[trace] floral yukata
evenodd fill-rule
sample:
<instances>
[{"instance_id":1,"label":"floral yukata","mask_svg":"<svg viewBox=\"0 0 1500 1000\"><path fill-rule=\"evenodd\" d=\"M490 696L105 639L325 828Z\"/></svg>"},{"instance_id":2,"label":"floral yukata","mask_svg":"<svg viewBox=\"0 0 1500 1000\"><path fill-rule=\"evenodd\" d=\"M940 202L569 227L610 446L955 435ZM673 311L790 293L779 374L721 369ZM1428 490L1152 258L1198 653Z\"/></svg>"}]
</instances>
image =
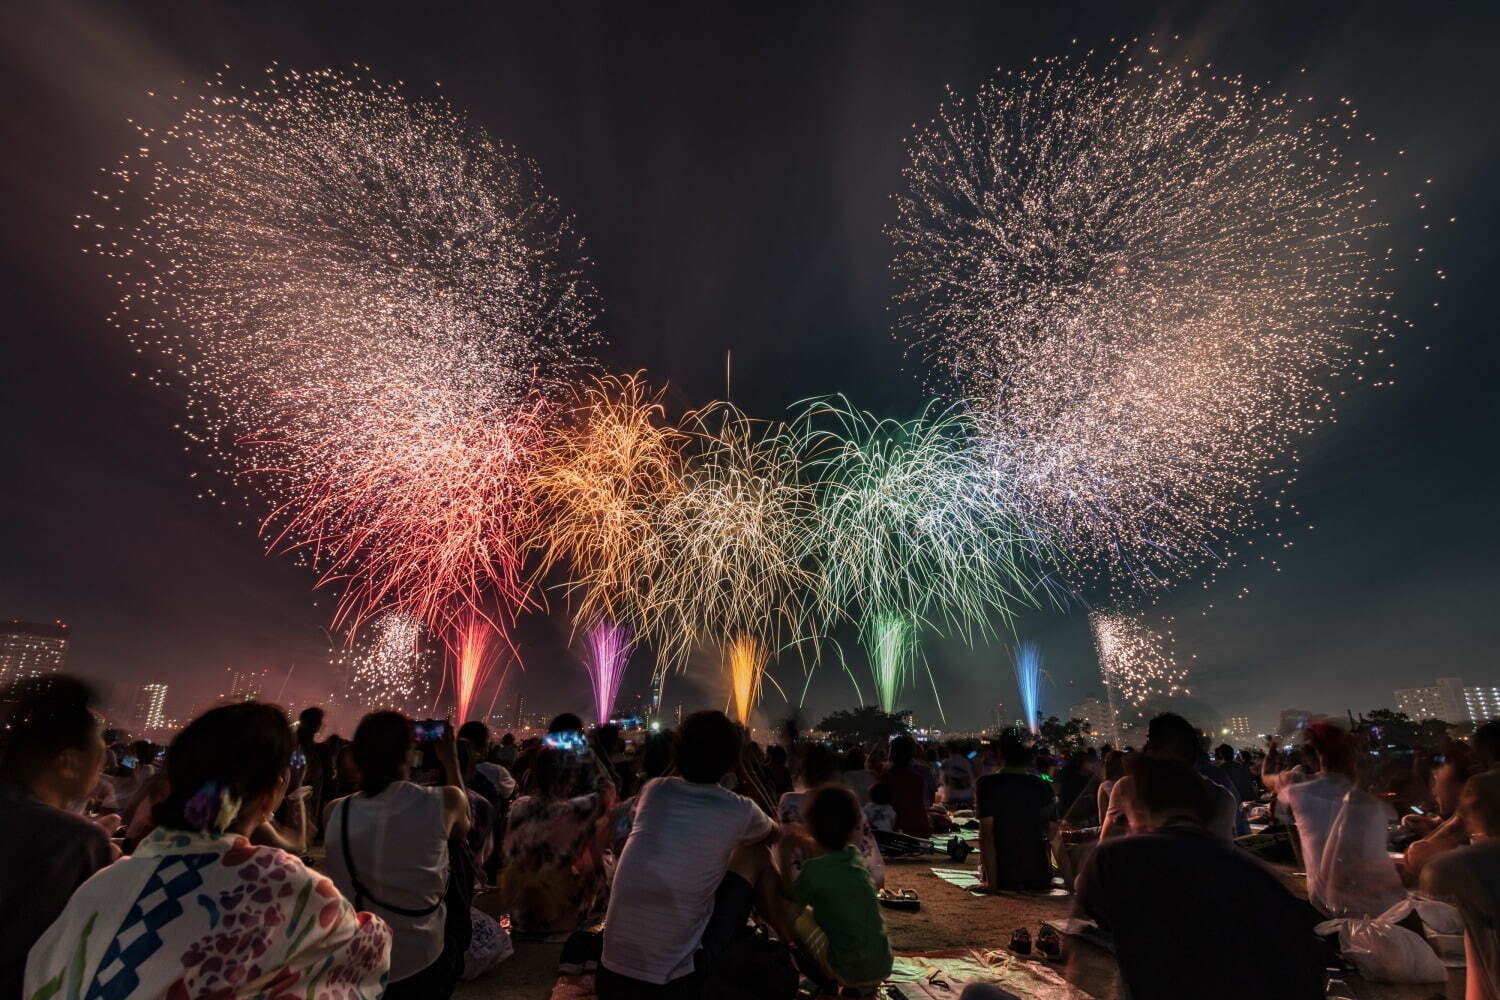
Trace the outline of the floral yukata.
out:
<instances>
[{"instance_id":1,"label":"floral yukata","mask_svg":"<svg viewBox=\"0 0 1500 1000\"><path fill-rule=\"evenodd\" d=\"M312 1000L376 1000L384 990L392 939L386 923L368 913L356 913L330 881L279 849L253 846L242 836L157 829L129 856L98 872L79 888L64 911L28 954L24 996L32 1000L121 1000L128 998Z\"/></svg>"},{"instance_id":2,"label":"floral yukata","mask_svg":"<svg viewBox=\"0 0 1500 1000\"><path fill-rule=\"evenodd\" d=\"M602 851L606 843L604 823L615 804L614 785L600 774L591 793L566 799L546 799L536 795L522 797L511 807L503 849L504 864L499 885L509 910L513 934L535 937L563 937L580 928L604 898L608 880Z\"/></svg>"}]
</instances>

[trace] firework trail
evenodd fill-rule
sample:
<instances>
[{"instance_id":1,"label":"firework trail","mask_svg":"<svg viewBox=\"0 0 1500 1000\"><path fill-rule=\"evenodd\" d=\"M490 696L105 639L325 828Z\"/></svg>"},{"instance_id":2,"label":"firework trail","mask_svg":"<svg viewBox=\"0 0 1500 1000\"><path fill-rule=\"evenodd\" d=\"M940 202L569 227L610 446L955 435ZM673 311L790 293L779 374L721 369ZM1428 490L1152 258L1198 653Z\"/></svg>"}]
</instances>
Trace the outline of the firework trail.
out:
<instances>
[{"instance_id":1,"label":"firework trail","mask_svg":"<svg viewBox=\"0 0 1500 1000\"><path fill-rule=\"evenodd\" d=\"M589 675L594 693L597 725L605 725L612 717L614 705L630 656L631 633L629 629L606 621L600 621L586 632L584 664Z\"/></svg>"},{"instance_id":2,"label":"firework trail","mask_svg":"<svg viewBox=\"0 0 1500 1000\"><path fill-rule=\"evenodd\" d=\"M1044 585L1035 544L1025 531L1028 523L1015 506L1015 489L974 445L975 427L960 409L929 410L906 423L877 418L836 398L808 403L796 421L808 476L816 481L818 528L806 536L810 557L820 568L818 609L828 616L824 629L840 616L857 619L884 707L899 695L899 686L910 677L919 631L956 632L971 642L975 633L989 634L996 621L1010 623L1016 606L1036 606ZM891 645L899 626L904 635Z\"/></svg>"},{"instance_id":3,"label":"firework trail","mask_svg":"<svg viewBox=\"0 0 1500 1000\"><path fill-rule=\"evenodd\" d=\"M457 719L460 723L472 718L470 712L475 696L482 691L493 672L508 642L487 618L478 612L470 614L450 648L449 655L454 682Z\"/></svg>"},{"instance_id":4,"label":"firework trail","mask_svg":"<svg viewBox=\"0 0 1500 1000\"><path fill-rule=\"evenodd\" d=\"M1369 142L1345 101L1320 116L1307 101L1162 60L1150 48L1135 57L1128 46L1096 72L1087 58L1047 60L1031 71L1003 74L968 100L951 94L933 122L915 135L893 236L902 323L987 428L989 457L1012 476L1040 535L1075 554L1118 594L1163 586L1198 565L1221 566L1238 555L1229 546L1253 527L1269 486L1292 475L1294 441L1330 416L1341 383L1382 365L1380 342L1402 323L1386 310L1390 252L1377 246L1369 174L1353 147Z\"/></svg>"},{"instance_id":5,"label":"firework trail","mask_svg":"<svg viewBox=\"0 0 1500 1000\"><path fill-rule=\"evenodd\" d=\"M1149 628L1140 616L1113 612L1095 611L1089 617L1104 682L1109 691L1112 706L1116 693L1137 707L1154 697L1167 697L1190 694L1185 684L1187 672L1177 666L1168 648L1170 639Z\"/></svg>"},{"instance_id":6,"label":"firework trail","mask_svg":"<svg viewBox=\"0 0 1500 1000\"><path fill-rule=\"evenodd\" d=\"M895 712L897 699L915 672L915 666L918 650L915 633L909 621L896 615L876 614L870 619L867 649L870 661L880 708L887 713Z\"/></svg>"},{"instance_id":7,"label":"firework trail","mask_svg":"<svg viewBox=\"0 0 1500 1000\"><path fill-rule=\"evenodd\" d=\"M1024 641L1015 646L1012 652L1014 670L1027 724L1032 734L1036 735L1038 731L1039 703L1039 678L1043 661L1039 645L1033 641Z\"/></svg>"},{"instance_id":8,"label":"firework trail","mask_svg":"<svg viewBox=\"0 0 1500 1000\"><path fill-rule=\"evenodd\" d=\"M511 614L528 600L520 559L535 517L528 489L550 407L579 368L575 350L596 340L596 307L578 237L540 185L534 165L472 127L444 101L409 99L401 88L331 71L304 73L272 69L258 88L230 88L221 80L181 103L181 119L162 129L141 126L141 147L109 173L96 215L80 219L123 293L114 321L170 369L146 373L154 382L185 383L192 434L226 472L268 497L272 511L263 528L273 547L297 550L342 592L336 620L352 629L381 610L399 610L443 634L459 629L482 602Z\"/></svg>"},{"instance_id":9,"label":"firework trail","mask_svg":"<svg viewBox=\"0 0 1500 1000\"><path fill-rule=\"evenodd\" d=\"M660 575L665 558L660 511L680 493L685 436L666 423L658 394L652 394L639 373L631 376L604 376L576 390L566 421L556 430L537 484L537 496L545 517L539 544L544 548L539 573L561 563L568 568L567 587L577 621L619 620L636 612L649 600L649 585Z\"/></svg>"},{"instance_id":10,"label":"firework trail","mask_svg":"<svg viewBox=\"0 0 1500 1000\"><path fill-rule=\"evenodd\" d=\"M725 651L726 669L730 677L733 701L738 720L742 725L749 726L751 714L758 702L770 655L764 643L755 637L745 634L738 634L730 641Z\"/></svg>"}]
</instances>

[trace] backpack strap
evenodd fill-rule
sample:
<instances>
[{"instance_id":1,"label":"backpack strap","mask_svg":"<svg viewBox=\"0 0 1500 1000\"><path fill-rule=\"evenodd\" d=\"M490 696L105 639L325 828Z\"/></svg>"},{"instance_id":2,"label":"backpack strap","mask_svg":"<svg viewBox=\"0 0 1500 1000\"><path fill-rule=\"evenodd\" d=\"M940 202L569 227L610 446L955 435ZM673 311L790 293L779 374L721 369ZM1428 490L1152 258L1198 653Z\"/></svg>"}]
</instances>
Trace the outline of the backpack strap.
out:
<instances>
[{"instance_id":1,"label":"backpack strap","mask_svg":"<svg viewBox=\"0 0 1500 1000\"><path fill-rule=\"evenodd\" d=\"M349 810L350 802L354 796L350 795L344 799L341 808L341 839L345 865L355 892L355 910L364 911L366 898L376 906L395 914L414 918L433 914L442 904L446 895L446 889L432 905L417 909L398 907L384 902L375 897L361 881L355 867L353 856L350 850L349 833Z\"/></svg>"}]
</instances>

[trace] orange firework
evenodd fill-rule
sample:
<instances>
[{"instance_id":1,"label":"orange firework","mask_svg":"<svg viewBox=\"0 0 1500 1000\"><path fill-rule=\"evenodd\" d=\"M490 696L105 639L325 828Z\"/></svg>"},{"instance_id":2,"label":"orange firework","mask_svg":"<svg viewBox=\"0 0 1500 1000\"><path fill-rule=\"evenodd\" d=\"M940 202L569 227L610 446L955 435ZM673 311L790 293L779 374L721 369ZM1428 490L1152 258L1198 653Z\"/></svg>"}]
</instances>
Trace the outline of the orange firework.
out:
<instances>
[{"instance_id":1,"label":"orange firework","mask_svg":"<svg viewBox=\"0 0 1500 1000\"><path fill-rule=\"evenodd\" d=\"M658 575L664 555L659 509L681 490L683 434L665 423L659 393L652 393L639 373L629 376L605 376L575 391L572 420L556 433L537 486L538 501L546 513L544 530L537 540L543 549L542 572L561 562L570 566L568 589L575 604L575 621L636 620L652 580Z\"/></svg>"},{"instance_id":2,"label":"orange firework","mask_svg":"<svg viewBox=\"0 0 1500 1000\"><path fill-rule=\"evenodd\" d=\"M751 713L758 702L769 659L767 648L761 641L747 634L739 634L731 642L726 651L726 664L730 677L737 716L741 724L748 726Z\"/></svg>"}]
</instances>

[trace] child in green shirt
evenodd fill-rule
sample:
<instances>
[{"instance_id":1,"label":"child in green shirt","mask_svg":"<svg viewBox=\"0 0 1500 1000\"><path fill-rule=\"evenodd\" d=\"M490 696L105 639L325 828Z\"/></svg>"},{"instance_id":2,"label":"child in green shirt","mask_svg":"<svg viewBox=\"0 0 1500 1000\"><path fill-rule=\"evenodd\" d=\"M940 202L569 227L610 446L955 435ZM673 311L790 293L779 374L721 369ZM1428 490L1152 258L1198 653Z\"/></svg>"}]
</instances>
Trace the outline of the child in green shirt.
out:
<instances>
[{"instance_id":1,"label":"child in green shirt","mask_svg":"<svg viewBox=\"0 0 1500 1000\"><path fill-rule=\"evenodd\" d=\"M892 970L893 958L872 878L852 840L862 813L852 792L834 784L817 789L803 808L803 818L814 839L799 875L786 886L793 905L789 918L796 944L843 986L866 987L879 985ZM783 879L788 879L789 865L782 865Z\"/></svg>"}]
</instances>

